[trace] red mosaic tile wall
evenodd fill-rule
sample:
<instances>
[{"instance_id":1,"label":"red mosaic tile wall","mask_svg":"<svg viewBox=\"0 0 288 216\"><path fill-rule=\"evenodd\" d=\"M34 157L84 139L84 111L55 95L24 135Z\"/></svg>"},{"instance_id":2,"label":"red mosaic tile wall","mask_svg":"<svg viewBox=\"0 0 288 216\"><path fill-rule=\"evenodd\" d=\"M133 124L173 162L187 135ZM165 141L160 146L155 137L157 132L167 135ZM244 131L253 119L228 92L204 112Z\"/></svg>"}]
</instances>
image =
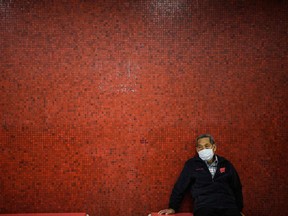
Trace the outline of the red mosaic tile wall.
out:
<instances>
[{"instance_id":1,"label":"red mosaic tile wall","mask_svg":"<svg viewBox=\"0 0 288 216\"><path fill-rule=\"evenodd\" d=\"M218 144L218 153L231 160L237 169L242 180L246 215L255 216L287 215L287 120L287 35L287 1L242 1L238 0L222 1L173 0L111 1L33 1L0 0L0 6L0 119L1 123L0 136L1 175L0 180L0 213L51 212L86 212L91 215L108 216L146 215L150 212L166 208L172 187L185 161L195 154L194 141L197 135L208 132L214 135ZM182 211L192 210L188 194L183 203Z\"/></svg>"}]
</instances>

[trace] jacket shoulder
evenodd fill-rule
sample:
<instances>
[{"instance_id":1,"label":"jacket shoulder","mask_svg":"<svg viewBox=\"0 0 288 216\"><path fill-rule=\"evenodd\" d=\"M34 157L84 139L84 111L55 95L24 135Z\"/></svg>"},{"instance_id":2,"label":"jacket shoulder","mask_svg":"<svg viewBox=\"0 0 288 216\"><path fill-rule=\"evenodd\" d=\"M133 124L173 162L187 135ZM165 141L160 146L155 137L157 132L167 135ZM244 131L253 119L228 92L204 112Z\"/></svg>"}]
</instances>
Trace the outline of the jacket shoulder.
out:
<instances>
[{"instance_id":1,"label":"jacket shoulder","mask_svg":"<svg viewBox=\"0 0 288 216\"><path fill-rule=\"evenodd\" d=\"M191 166L197 163L202 162L202 160L197 156L195 156L189 159L185 162L185 165Z\"/></svg>"},{"instance_id":2,"label":"jacket shoulder","mask_svg":"<svg viewBox=\"0 0 288 216\"><path fill-rule=\"evenodd\" d=\"M229 160L224 157L217 155L219 162L226 162L230 163Z\"/></svg>"},{"instance_id":3,"label":"jacket shoulder","mask_svg":"<svg viewBox=\"0 0 288 216\"><path fill-rule=\"evenodd\" d=\"M229 165L227 166L234 167L232 163L227 159L224 157L217 155L219 163Z\"/></svg>"}]
</instances>

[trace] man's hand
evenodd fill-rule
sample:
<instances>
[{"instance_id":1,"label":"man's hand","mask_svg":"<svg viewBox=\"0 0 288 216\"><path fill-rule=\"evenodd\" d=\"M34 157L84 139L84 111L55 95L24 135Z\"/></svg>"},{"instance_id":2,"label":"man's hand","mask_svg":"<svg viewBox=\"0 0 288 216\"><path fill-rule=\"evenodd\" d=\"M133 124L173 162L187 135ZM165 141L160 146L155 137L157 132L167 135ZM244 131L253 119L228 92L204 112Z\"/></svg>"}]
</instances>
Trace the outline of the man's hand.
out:
<instances>
[{"instance_id":1,"label":"man's hand","mask_svg":"<svg viewBox=\"0 0 288 216\"><path fill-rule=\"evenodd\" d=\"M246 216L241 212L240 212L242 216Z\"/></svg>"},{"instance_id":2,"label":"man's hand","mask_svg":"<svg viewBox=\"0 0 288 216\"><path fill-rule=\"evenodd\" d=\"M175 210L170 208L171 209L165 209L158 212L158 214L162 215L166 215L175 214Z\"/></svg>"}]
</instances>

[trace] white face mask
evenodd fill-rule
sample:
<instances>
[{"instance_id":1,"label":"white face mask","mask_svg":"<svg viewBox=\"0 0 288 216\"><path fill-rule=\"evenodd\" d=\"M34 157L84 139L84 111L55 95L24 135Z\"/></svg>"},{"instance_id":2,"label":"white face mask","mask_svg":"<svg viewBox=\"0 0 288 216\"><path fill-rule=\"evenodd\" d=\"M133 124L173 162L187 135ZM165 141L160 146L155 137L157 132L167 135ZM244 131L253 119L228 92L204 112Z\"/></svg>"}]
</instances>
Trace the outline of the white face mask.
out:
<instances>
[{"instance_id":1,"label":"white face mask","mask_svg":"<svg viewBox=\"0 0 288 216\"><path fill-rule=\"evenodd\" d=\"M214 155L214 153L212 149L204 149L200 151L199 150L198 154L201 159L205 161L208 161L212 159Z\"/></svg>"}]
</instances>

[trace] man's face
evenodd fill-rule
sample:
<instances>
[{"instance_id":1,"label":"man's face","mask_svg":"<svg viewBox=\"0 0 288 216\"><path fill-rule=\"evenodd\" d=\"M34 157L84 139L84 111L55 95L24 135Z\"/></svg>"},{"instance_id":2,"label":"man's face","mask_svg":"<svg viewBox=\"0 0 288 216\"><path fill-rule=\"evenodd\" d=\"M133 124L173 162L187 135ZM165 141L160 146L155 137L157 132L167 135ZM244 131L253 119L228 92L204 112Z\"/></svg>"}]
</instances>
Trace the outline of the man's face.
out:
<instances>
[{"instance_id":1,"label":"man's face","mask_svg":"<svg viewBox=\"0 0 288 216\"><path fill-rule=\"evenodd\" d=\"M203 138L202 138L197 141L196 150L198 152L204 149L212 149L215 154L216 149L216 145L215 144L211 144L210 141L211 140L207 137Z\"/></svg>"}]
</instances>

